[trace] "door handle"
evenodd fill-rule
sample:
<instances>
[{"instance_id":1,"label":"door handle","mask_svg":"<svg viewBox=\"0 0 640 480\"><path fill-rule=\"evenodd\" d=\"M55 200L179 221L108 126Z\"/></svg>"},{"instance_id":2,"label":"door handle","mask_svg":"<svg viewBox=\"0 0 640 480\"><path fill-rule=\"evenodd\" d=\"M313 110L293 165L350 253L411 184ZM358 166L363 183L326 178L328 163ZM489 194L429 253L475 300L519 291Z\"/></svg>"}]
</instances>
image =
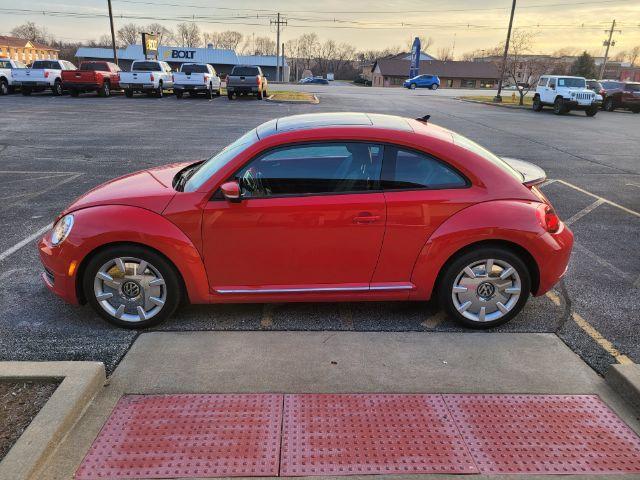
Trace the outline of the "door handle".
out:
<instances>
[{"instance_id":1,"label":"door handle","mask_svg":"<svg viewBox=\"0 0 640 480\"><path fill-rule=\"evenodd\" d=\"M361 224L365 224L377 222L381 218L380 215L372 215L371 213L365 212L360 213L360 214L353 218L353 222L356 223Z\"/></svg>"}]
</instances>

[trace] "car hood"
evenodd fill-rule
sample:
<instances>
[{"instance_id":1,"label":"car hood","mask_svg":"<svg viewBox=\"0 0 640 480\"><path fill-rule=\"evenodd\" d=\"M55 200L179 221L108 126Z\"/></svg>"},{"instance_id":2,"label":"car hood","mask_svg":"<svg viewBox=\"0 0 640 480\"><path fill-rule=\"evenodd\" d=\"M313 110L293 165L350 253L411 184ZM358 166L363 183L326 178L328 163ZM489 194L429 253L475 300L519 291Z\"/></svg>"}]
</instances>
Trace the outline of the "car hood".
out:
<instances>
[{"instance_id":1,"label":"car hood","mask_svg":"<svg viewBox=\"0 0 640 480\"><path fill-rule=\"evenodd\" d=\"M103 205L124 205L144 208L159 213L163 211L176 193L172 186L172 180L177 173L192 162L187 163L178 163L144 170L120 177L98 186L79 197L64 210L61 215L85 208Z\"/></svg>"}]
</instances>

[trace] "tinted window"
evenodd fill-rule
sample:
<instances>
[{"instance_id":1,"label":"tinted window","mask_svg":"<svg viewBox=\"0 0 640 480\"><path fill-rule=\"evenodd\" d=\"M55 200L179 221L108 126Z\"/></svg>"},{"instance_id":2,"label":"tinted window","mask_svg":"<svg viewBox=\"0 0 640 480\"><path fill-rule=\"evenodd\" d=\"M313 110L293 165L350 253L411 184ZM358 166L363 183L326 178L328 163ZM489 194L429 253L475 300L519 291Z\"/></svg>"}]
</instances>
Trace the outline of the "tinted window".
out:
<instances>
[{"instance_id":1,"label":"tinted window","mask_svg":"<svg viewBox=\"0 0 640 480\"><path fill-rule=\"evenodd\" d=\"M425 154L393 147L387 147L384 167L382 175L382 185L384 189L417 189L430 188L434 189L451 188L459 188L467 185L466 180L454 170L440 161Z\"/></svg>"},{"instance_id":2,"label":"tinted window","mask_svg":"<svg viewBox=\"0 0 640 480\"><path fill-rule=\"evenodd\" d=\"M243 197L267 197L277 195L300 195L370 191L378 188L383 148L379 145L373 145L362 143L327 143L285 147L271 151L255 159L236 173L235 177L240 184Z\"/></svg>"},{"instance_id":3,"label":"tinted window","mask_svg":"<svg viewBox=\"0 0 640 480\"><path fill-rule=\"evenodd\" d=\"M541 77L538 82L538 86L546 86L548 79L547 77Z\"/></svg>"},{"instance_id":4,"label":"tinted window","mask_svg":"<svg viewBox=\"0 0 640 480\"><path fill-rule=\"evenodd\" d=\"M6 61L0 60L0 68L5 69L11 69L12 67L11 63L8 61Z\"/></svg>"},{"instance_id":5,"label":"tinted window","mask_svg":"<svg viewBox=\"0 0 640 480\"><path fill-rule=\"evenodd\" d=\"M181 68L181 72L183 72L187 74L196 73L208 73L208 69L206 65L198 65L192 64L190 65L183 65Z\"/></svg>"},{"instance_id":6,"label":"tinted window","mask_svg":"<svg viewBox=\"0 0 640 480\"><path fill-rule=\"evenodd\" d=\"M630 91L636 92L640 92L640 83L627 83L624 88L625 90Z\"/></svg>"},{"instance_id":7,"label":"tinted window","mask_svg":"<svg viewBox=\"0 0 640 480\"><path fill-rule=\"evenodd\" d=\"M590 90L599 91L601 88L602 90L602 86L599 82L595 81L587 81L587 88L592 89Z\"/></svg>"},{"instance_id":8,"label":"tinted window","mask_svg":"<svg viewBox=\"0 0 640 480\"><path fill-rule=\"evenodd\" d=\"M108 64L100 62L85 62L80 65L80 70L85 71L106 71L106 72L110 71L108 65Z\"/></svg>"},{"instance_id":9,"label":"tinted window","mask_svg":"<svg viewBox=\"0 0 640 480\"><path fill-rule=\"evenodd\" d=\"M233 68L231 75L238 76L258 76L260 73L258 68L256 67L237 67L237 66Z\"/></svg>"},{"instance_id":10,"label":"tinted window","mask_svg":"<svg viewBox=\"0 0 640 480\"><path fill-rule=\"evenodd\" d=\"M139 71L143 72L158 71L162 71L161 64L154 62L134 62L131 71Z\"/></svg>"},{"instance_id":11,"label":"tinted window","mask_svg":"<svg viewBox=\"0 0 640 480\"><path fill-rule=\"evenodd\" d=\"M40 60L36 60L38 61L34 61L31 68L34 69L60 69L61 65L56 61Z\"/></svg>"}]
</instances>

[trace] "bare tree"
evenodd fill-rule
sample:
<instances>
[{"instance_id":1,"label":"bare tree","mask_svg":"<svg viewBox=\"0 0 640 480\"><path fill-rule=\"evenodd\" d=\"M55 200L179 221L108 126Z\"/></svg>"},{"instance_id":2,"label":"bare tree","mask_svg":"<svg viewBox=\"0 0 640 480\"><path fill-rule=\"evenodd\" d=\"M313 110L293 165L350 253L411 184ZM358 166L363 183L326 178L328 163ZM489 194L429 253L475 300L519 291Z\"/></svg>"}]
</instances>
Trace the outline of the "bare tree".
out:
<instances>
[{"instance_id":1,"label":"bare tree","mask_svg":"<svg viewBox=\"0 0 640 480\"><path fill-rule=\"evenodd\" d=\"M133 23L129 23L122 26L117 32L116 36L119 42L123 45L134 45L141 42L141 32L145 29Z\"/></svg>"},{"instance_id":2,"label":"bare tree","mask_svg":"<svg viewBox=\"0 0 640 480\"><path fill-rule=\"evenodd\" d=\"M28 40L33 42L45 44L54 40L44 27L37 25L33 22L27 22L13 28L10 32L12 36Z\"/></svg>"},{"instance_id":3,"label":"bare tree","mask_svg":"<svg viewBox=\"0 0 640 480\"><path fill-rule=\"evenodd\" d=\"M204 42L213 44L214 48L237 50L244 37L240 32L228 30L230 31L207 33L203 33Z\"/></svg>"},{"instance_id":4,"label":"bare tree","mask_svg":"<svg viewBox=\"0 0 640 480\"><path fill-rule=\"evenodd\" d=\"M313 59L317 56L317 51L320 47L320 42L317 33L308 33L301 35L298 39L298 57L301 62L303 70L312 70Z\"/></svg>"},{"instance_id":5,"label":"bare tree","mask_svg":"<svg viewBox=\"0 0 640 480\"><path fill-rule=\"evenodd\" d=\"M632 66L636 66L636 63L640 56L640 45L637 45L629 50L628 55L628 61L630 62Z\"/></svg>"},{"instance_id":6,"label":"bare tree","mask_svg":"<svg viewBox=\"0 0 640 480\"><path fill-rule=\"evenodd\" d=\"M254 40L254 55L276 55L276 42L268 36L257 36Z\"/></svg>"},{"instance_id":7,"label":"bare tree","mask_svg":"<svg viewBox=\"0 0 640 480\"><path fill-rule=\"evenodd\" d=\"M158 37L158 41L159 45L163 45L170 44L175 42L175 36L173 31L165 26L159 23L152 23L143 28L145 32L151 33L155 33Z\"/></svg>"},{"instance_id":8,"label":"bare tree","mask_svg":"<svg viewBox=\"0 0 640 480\"><path fill-rule=\"evenodd\" d=\"M433 44L433 40L431 37L423 36L417 36L420 40L421 46L421 50L422 52L426 52ZM415 39L415 37L410 37L412 38L409 38L406 44L406 49L410 51L413 45L413 43Z\"/></svg>"},{"instance_id":9,"label":"bare tree","mask_svg":"<svg viewBox=\"0 0 640 480\"><path fill-rule=\"evenodd\" d=\"M450 61L454 59L453 56L453 52L451 47L442 47L438 48L436 56L439 60L444 61Z\"/></svg>"},{"instance_id":10,"label":"bare tree","mask_svg":"<svg viewBox=\"0 0 640 480\"><path fill-rule=\"evenodd\" d=\"M177 25L176 35L176 39L179 46L184 47L194 48L199 47L202 43L202 37L200 29L197 24L189 22L185 22Z\"/></svg>"},{"instance_id":11,"label":"bare tree","mask_svg":"<svg viewBox=\"0 0 640 480\"><path fill-rule=\"evenodd\" d=\"M112 40L110 34L103 34L96 40L92 40L88 42L88 46L90 47L107 48L111 48L112 44ZM116 40L116 46L118 49L121 45L120 46Z\"/></svg>"}]
</instances>

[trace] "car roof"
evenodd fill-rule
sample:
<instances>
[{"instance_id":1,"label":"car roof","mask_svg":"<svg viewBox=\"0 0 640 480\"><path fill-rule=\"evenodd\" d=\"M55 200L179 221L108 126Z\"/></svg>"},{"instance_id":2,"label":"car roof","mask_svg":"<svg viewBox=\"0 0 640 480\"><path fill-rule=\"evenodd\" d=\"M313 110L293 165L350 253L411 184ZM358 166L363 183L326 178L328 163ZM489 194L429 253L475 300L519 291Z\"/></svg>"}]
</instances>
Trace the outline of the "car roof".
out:
<instances>
[{"instance_id":1,"label":"car roof","mask_svg":"<svg viewBox=\"0 0 640 480\"><path fill-rule=\"evenodd\" d=\"M274 134L289 131L306 130L319 128L338 127L356 127L389 129L410 132L414 131L408 119L398 116L379 114L373 114L353 112L335 112L333 113L320 113L296 115L271 120L257 127L257 135L261 139Z\"/></svg>"}]
</instances>

